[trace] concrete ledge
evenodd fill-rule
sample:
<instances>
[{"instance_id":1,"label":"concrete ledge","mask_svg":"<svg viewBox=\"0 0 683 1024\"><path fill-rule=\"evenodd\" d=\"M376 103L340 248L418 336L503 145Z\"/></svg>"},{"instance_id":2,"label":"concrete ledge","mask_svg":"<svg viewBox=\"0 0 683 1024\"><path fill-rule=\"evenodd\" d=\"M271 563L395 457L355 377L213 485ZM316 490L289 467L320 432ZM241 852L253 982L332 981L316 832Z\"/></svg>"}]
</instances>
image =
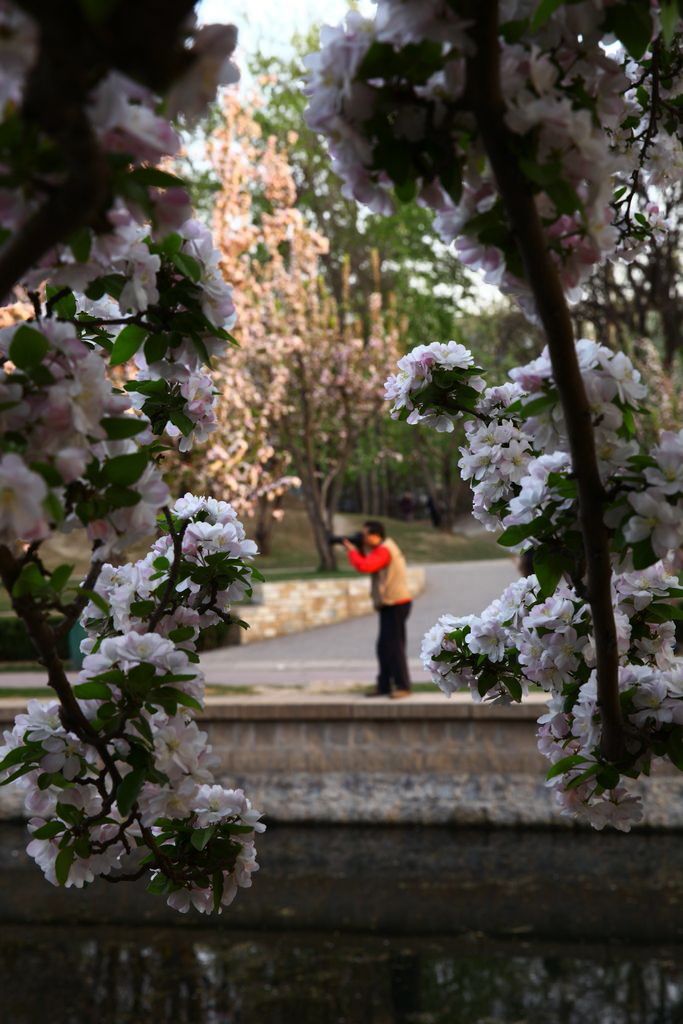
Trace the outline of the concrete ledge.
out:
<instances>
[{"instance_id":1,"label":"concrete ledge","mask_svg":"<svg viewBox=\"0 0 683 1024\"><path fill-rule=\"evenodd\" d=\"M521 705L505 706L474 705L466 695L449 699L436 694L401 700L305 696L210 698L198 722L206 730L219 763L217 777L225 786L242 786L271 822L345 823L567 826L570 822L557 813L552 793L544 784L547 763L536 748L536 720L545 701L537 694ZM646 827L683 828L683 775L669 766L660 766L651 779L642 780ZM0 789L0 818L20 815L20 792ZM25 701L0 700L0 728L8 728Z\"/></svg>"},{"instance_id":2,"label":"concrete ledge","mask_svg":"<svg viewBox=\"0 0 683 1024\"><path fill-rule=\"evenodd\" d=\"M355 617L373 613L369 576L358 575L335 578L313 578L266 582L255 587L253 603L243 607L243 616L250 626L249 631L241 631L239 642L245 644L340 622ZM408 585L413 598L424 591L426 576L423 567L408 567Z\"/></svg>"}]
</instances>

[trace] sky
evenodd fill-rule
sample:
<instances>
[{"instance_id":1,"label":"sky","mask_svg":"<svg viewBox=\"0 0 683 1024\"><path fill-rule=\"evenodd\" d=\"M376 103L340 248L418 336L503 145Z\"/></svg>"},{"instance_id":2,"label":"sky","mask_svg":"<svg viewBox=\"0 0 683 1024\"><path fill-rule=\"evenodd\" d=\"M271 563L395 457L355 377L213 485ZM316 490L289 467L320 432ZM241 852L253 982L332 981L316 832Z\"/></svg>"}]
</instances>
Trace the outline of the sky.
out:
<instances>
[{"instance_id":1,"label":"sky","mask_svg":"<svg viewBox=\"0 0 683 1024\"><path fill-rule=\"evenodd\" d=\"M286 55L290 50L289 41L295 33L305 31L312 23L321 22L337 24L349 8L348 0L255 0L201 0L198 9L199 19L205 23L232 23L238 26L241 50L249 54L259 49L278 55ZM371 13L375 5L366 0L357 5L363 13Z\"/></svg>"},{"instance_id":2,"label":"sky","mask_svg":"<svg viewBox=\"0 0 683 1024\"><path fill-rule=\"evenodd\" d=\"M203 23L231 23L237 26L239 34L239 45L234 58L241 70L243 84L248 84L249 78L246 68L248 57L258 50L278 56L287 56L291 51L290 40L295 33L304 31L314 23L338 24L351 6L347 0L261 0L201 0L197 9L199 20ZM484 308L498 301L500 297L498 290L485 284L475 275L475 298L473 309ZM372 16L376 5L369 0L358 0L356 7L361 13ZM463 307L470 311L468 302L464 302Z\"/></svg>"}]
</instances>

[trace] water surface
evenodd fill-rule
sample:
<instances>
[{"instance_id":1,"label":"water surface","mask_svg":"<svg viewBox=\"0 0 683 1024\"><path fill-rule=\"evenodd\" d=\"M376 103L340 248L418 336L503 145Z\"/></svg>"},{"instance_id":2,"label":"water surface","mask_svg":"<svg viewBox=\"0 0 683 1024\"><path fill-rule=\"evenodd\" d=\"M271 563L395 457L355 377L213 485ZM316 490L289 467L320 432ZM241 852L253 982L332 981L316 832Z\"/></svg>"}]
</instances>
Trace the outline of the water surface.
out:
<instances>
[{"instance_id":1,"label":"water surface","mask_svg":"<svg viewBox=\"0 0 683 1024\"><path fill-rule=\"evenodd\" d=\"M253 885L220 919L175 915L135 886L98 884L81 893L50 888L22 852L21 829L0 828L0 980L6 1024L278 1024L683 1024L683 845L678 835L600 835L580 833L387 828L277 828L261 839L262 871Z\"/></svg>"}]
</instances>

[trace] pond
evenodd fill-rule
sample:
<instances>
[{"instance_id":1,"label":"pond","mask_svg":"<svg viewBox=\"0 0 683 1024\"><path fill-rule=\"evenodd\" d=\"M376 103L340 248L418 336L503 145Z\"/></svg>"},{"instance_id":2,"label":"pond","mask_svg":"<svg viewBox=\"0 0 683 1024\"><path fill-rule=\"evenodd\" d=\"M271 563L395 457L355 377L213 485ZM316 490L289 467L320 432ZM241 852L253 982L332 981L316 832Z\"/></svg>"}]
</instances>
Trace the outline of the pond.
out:
<instances>
[{"instance_id":1,"label":"pond","mask_svg":"<svg viewBox=\"0 0 683 1024\"><path fill-rule=\"evenodd\" d=\"M674 834L598 835L572 831L275 827L261 841L262 870L254 885L219 919L175 915L136 887L97 885L84 892L64 892L48 886L24 855L21 828L0 827L0 981L6 1024L288 1024L675 1024L683 1023L683 843Z\"/></svg>"}]
</instances>

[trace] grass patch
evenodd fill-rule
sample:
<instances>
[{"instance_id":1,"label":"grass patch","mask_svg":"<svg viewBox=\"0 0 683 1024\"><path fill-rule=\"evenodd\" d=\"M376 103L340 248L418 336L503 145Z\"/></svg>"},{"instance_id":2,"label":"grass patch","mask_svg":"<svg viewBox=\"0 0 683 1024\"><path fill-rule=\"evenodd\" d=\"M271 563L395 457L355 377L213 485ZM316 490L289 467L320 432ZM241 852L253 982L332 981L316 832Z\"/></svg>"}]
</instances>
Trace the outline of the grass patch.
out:
<instances>
[{"instance_id":1,"label":"grass patch","mask_svg":"<svg viewBox=\"0 0 683 1024\"><path fill-rule=\"evenodd\" d=\"M43 687L22 687L0 688L0 698L24 698L28 699L35 698L52 698L56 699L56 695L48 686Z\"/></svg>"},{"instance_id":2,"label":"grass patch","mask_svg":"<svg viewBox=\"0 0 683 1024\"><path fill-rule=\"evenodd\" d=\"M387 532L398 544L409 563L452 562L504 558L508 552L497 544L495 535L484 532L472 534L456 533L451 534L435 530L428 520L405 521L383 516ZM316 570L317 556L306 514L302 509L295 507L288 508L282 521L274 527L272 554L258 557L256 564L268 579L279 580L302 578L323 578L334 574L318 574ZM356 514L345 514L338 517L338 532L354 533L360 529L367 516ZM339 547L337 557L339 575L349 573L345 551ZM247 535L253 535L252 523L246 522Z\"/></svg>"},{"instance_id":3,"label":"grass patch","mask_svg":"<svg viewBox=\"0 0 683 1024\"><path fill-rule=\"evenodd\" d=\"M255 695L255 687L248 685L229 686L215 685L207 685L205 691L207 696L224 696L247 695Z\"/></svg>"}]
</instances>

